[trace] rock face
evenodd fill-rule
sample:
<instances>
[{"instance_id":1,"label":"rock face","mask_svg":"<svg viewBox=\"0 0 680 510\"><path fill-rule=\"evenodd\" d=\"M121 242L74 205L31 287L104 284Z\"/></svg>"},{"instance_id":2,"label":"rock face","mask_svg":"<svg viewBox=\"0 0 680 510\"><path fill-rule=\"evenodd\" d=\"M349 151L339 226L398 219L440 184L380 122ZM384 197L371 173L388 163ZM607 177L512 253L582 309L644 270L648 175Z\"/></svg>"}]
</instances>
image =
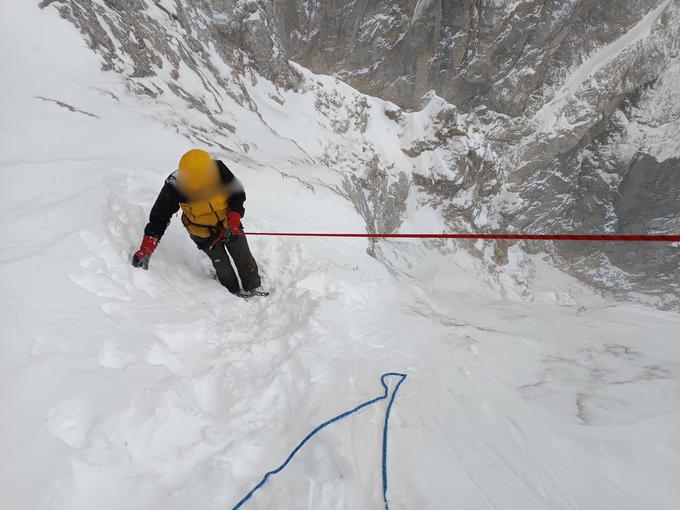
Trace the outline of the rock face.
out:
<instances>
[{"instance_id":1,"label":"rock face","mask_svg":"<svg viewBox=\"0 0 680 510\"><path fill-rule=\"evenodd\" d=\"M236 132L239 124L227 114L220 98L227 95L258 114L258 102L249 94L247 83L257 73L282 89L315 93L317 110L329 119L330 131L345 142L329 143L319 161L344 174L340 192L353 202L371 231L398 229L407 214L408 196L418 192L421 204L437 210L449 231L596 232L642 233L680 232L680 0L388 0L101 0L43 0L40 6L54 8L80 29L89 45L103 56L105 67L123 74L133 92L157 98L167 89L205 116L207 125L175 124L192 138L209 143L211 130ZM680 306L680 249L674 246L541 244L521 244L526 253L546 251L558 267L605 291L625 296L650 295L660 307ZM400 133L401 155L388 154L365 136L371 109L361 94L328 92L308 80L289 59L318 74L334 75L363 93L395 103L382 112ZM508 268L508 244L496 243L491 258L472 244L467 249L482 258L491 274ZM204 95L189 91L177 78L185 67L194 70L203 82ZM356 150L348 151L344 144L349 138Z\"/></svg>"},{"instance_id":2,"label":"rock face","mask_svg":"<svg viewBox=\"0 0 680 510\"><path fill-rule=\"evenodd\" d=\"M605 2L597 0L532 0L519 2L486 0L449 1L445 0L336 0L321 2L287 0L275 3L276 19L280 20L281 41L293 59L316 72L337 75L361 91L387 99L407 108L419 108L424 93L433 89L446 100L462 108L474 108L482 104L496 111L515 116L523 113L543 87L558 85L583 56L621 36L648 12L659 4L658 0L616 0Z\"/></svg>"}]
</instances>

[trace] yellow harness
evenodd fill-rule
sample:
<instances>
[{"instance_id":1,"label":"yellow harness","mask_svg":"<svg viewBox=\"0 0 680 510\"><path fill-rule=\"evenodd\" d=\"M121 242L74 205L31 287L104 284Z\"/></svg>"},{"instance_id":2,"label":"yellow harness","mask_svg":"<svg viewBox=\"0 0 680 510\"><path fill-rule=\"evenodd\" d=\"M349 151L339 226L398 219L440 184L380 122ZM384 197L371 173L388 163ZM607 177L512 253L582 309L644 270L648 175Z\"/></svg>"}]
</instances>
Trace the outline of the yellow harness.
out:
<instances>
[{"instance_id":1,"label":"yellow harness","mask_svg":"<svg viewBox=\"0 0 680 510\"><path fill-rule=\"evenodd\" d=\"M222 226L225 224L228 212L229 200L228 201L229 193L227 189L222 189L208 200L185 203L179 203L183 212L182 217L182 223L191 235L203 238L208 238Z\"/></svg>"}]
</instances>

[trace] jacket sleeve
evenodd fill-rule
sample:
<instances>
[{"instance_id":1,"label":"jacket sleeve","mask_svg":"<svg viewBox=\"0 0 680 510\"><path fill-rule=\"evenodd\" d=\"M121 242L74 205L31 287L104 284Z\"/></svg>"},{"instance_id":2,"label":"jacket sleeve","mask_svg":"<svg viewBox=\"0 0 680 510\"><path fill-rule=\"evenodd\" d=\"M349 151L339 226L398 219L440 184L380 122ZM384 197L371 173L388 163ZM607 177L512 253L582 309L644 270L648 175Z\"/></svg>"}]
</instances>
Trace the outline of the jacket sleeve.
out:
<instances>
[{"instance_id":1,"label":"jacket sleeve","mask_svg":"<svg viewBox=\"0 0 680 510\"><path fill-rule=\"evenodd\" d=\"M245 213L244 203L246 199L245 191L242 184L234 175L231 171L223 162L218 160L217 163L221 176L222 182L228 186L230 190L229 203L229 209L238 213L243 217Z\"/></svg>"},{"instance_id":2,"label":"jacket sleeve","mask_svg":"<svg viewBox=\"0 0 680 510\"><path fill-rule=\"evenodd\" d=\"M159 239L162 237L170 223L172 217L179 209L180 205L179 194L176 188L171 181L172 176L167 179L156 200L151 210L149 220L143 234Z\"/></svg>"}]
</instances>

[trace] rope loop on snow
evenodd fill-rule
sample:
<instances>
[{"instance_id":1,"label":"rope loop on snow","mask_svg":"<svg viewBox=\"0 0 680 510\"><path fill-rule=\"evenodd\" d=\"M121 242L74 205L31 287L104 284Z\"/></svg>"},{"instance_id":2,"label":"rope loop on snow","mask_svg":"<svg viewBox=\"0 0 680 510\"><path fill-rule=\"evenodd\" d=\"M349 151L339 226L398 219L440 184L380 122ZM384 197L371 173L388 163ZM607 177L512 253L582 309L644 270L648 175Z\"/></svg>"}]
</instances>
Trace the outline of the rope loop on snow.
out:
<instances>
[{"instance_id":1,"label":"rope loop on snow","mask_svg":"<svg viewBox=\"0 0 680 510\"><path fill-rule=\"evenodd\" d=\"M389 509L387 497L388 486L387 463L388 431L389 421L391 410L399 388L406 378L406 374L394 372L389 372L382 374L380 381L384 390L384 394L367 401L324 422L312 430L290 453L281 465L274 469L265 473L260 482L251 489L231 510L237 510L243 506L253 495L257 491L264 486L270 477L277 474L286 468L298 451L316 434L328 426L364 409L378 402L389 399L384 418L382 438L382 479L383 495L385 510ZM397 377L398 381L390 397L389 388L386 381L387 377Z\"/></svg>"}]
</instances>

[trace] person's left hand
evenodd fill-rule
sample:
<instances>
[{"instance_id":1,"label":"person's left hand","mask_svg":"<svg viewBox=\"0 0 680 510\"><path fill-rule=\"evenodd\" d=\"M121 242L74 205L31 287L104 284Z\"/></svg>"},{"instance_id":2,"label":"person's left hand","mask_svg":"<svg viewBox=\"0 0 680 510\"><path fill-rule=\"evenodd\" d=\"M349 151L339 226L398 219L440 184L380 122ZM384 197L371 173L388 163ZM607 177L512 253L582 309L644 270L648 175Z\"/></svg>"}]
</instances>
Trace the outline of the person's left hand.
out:
<instances>
[{"instance_id":1,"label":"person's left hand","mask_svg":"<svg viewBox=\"0 0 680 510\"><path fill-rule=\"evenodd\" d=\"M227 227L231 235L242 235L243 233L241 230L241 216L238 212L234 211L229 211L227 217Z\"/></svg>"}]
</instances>

